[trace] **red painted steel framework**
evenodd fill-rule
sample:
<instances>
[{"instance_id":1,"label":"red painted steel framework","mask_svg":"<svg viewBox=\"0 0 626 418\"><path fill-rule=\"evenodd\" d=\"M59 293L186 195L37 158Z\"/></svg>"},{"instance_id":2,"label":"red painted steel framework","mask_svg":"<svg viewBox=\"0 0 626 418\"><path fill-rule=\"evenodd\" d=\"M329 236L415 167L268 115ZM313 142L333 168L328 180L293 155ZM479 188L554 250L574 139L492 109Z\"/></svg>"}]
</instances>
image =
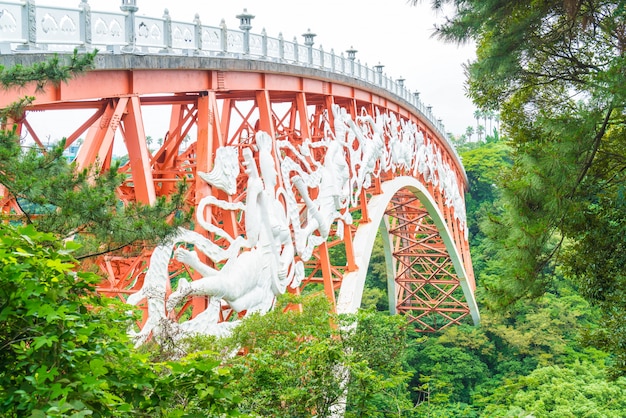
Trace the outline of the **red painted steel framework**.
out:
<instances>
[{"instance_id":1,"label":"red painted steel framework","mask_svg":"<svg viewBox=\"0 0 626 418\"><path fill-rule=\"evenodd\" d=\"M371 115L388 112L400 119L414 122L424 134L427 141L437 144L446 163L453 168L459 188L466 188L464 171L449 144L436 133L428 121L408 104L386 92L362 84L281 73L208 70L111 69L91 71L59 86L48 86L45 91L36 93L37 98L22 120L16 121L23 134L27 133L43 148L38 128L31 123L28 116L35 112L59 112L64 125L69 123L63 112L86 109L91 113L75 130L66 132L68 147L80 138L85 138L76 159L80 168L94 165L106 170L111 166L116 135L121 138L130 161L121 168L129 177L119 191L121 200L153 203L157 197L172 194L178 181L189 183L187 203L195 208L203 197L210 195L233 202L245 201L245 179L243 173L238 180L238 191L232 197L196 177L196 171L210 172L217 148L229 145L242 148L251 147L255 132L263 130L276 140L287 140L297 147L307 138L314 142L322 138L324 121L333 126L332 104L342 106L353 116L366 112ZM434 331L462 321L470 312L446 247L429 214L412 193L405 190L395 194L387 209L396 275L396 311L405 313L420 331ZM344 274L356 270L354 233L359 226L370 221L367 202L380 192L381 184L391 178L411 174L398 169L378 177L369 189L362 191L356 207L352 208L355 221L345 232L342 240L332 232L328 241L316 247L312 257L306 264L306 276L297 292L314 283L320 283L334 307ZM142 286L150 251L145 249L139 257L107 256L98 260L104 278L98 290L104 294L124 299ZM464 267L470 288L475 289L467 240L461 226L439 190L423 178L418 178L428 189L446 223ZM149 106L168 106L169 125L159 149L151 153L148 147L142 113ZM214 207L209 215L213 222L234 237L244 233L244 224L231 213ZM196 298L188 304L194 317L206 307L206 298ZM0 106L31 92L27 90L16 90L0 98ZM337 262L329 250L336 245L346 261ZM6 198L0 204L5 214L17 208ZM170 270L173 276L186 267L172 260ZM193 143L187 144L190 133L197 137Z\"/></svg>"}]
</instances>

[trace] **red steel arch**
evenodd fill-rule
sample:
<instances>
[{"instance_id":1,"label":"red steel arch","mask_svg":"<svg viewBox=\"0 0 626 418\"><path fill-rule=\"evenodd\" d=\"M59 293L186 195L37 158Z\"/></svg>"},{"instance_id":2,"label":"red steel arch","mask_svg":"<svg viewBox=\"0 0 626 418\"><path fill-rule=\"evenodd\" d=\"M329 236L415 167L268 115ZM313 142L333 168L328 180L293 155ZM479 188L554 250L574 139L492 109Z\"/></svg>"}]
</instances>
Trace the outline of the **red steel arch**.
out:
<instances>
[{"instance_id":1,"label":"red steel arch","mask_svg":"<svg viewBox=\"0 0 626 418\"><path fill-rule=\"evenodd\" d=\"M286 157L298 160L293 150L311 146L309 160L324 161L324 147L315 145L330 135L337 136L337 110L352 121L368 117L374 122L383 119L397 123L380 127L383 153L392 148L390 126L414 126L424 144L452 176L446 190L440 184L446 177L432 168L426 174L406 164L383 164L382 157L375 161L375 175L360 188L352 187L353 202L348 209L353 222L339 232L335 223L327 239L315 246L304 261L305 276L294 292L316 283L321 286L331 303L342 311L354 311L359 286L342 289L345 280L364 280L369 257L361 257L360 253L371 251L371 243L357 232L368 224L382 225L390 277L391 311L407 313L420 331L434 331L459 322L469 315L477 322L478 313L473 295L475 287L466 233L464 204L451 204L450 190L455 188L461 199L467 185L464 170L453 148L424 115L401 98L374 85L324 71L283 64L222 58L165 57L123 55L98 57L96 69L58 86L47 86L43 93L29 88L11 91L0 98L0 108L26 93L37 98L18 125L42 146L41 135L30 117L37 112L64 113L79 110L88 115L64 132L68 148L80 138L84 138L76 159L80 167L95 165L108 170L118 146L128 153L129 162L121 168L129 177L119 192L123 200L151 203L159 196L171 194L177 181L189 183L187 202L196 209L204 197L211 196L235 204L245 201L247 175L242 172L237 179L236 192L231 195L201 179L198 173L213 170L219 148L232 147L238 151L240 166L244 167L243 150L249 149L259 161L254 138L258 132L267 133L273 142L273 157L277 166ZM140 257L104 257L99 261L104 277L98 291L124 299L141 289L152 251L146 249ZM157 151L150 151L146 139L144 112L151 106L166 107L170 124ZM203 209L206 217L233 238L246 233L245 219L234 211L213 207ZM379 208L371 203L385 193L385 185L399 178L409 179L385 201L384 215L371 213ZM296 196L301 218L306 217L306 201L279 171L277 188L288 183ZM207 307L207 297L195 297L188 305L195 317ZM347 135L346 155L358 147L356 138ZM173 275L186 267L172 260L168 269ZM202 234L220 244L220 237L199 228ZM42 55L28 55L14 60L42 60ZM15 209L7 199L1 203L3 212ZM350 167L351 175L364 168L362 163ZM320 188L308 188L312 198L321 193ZM391 150L385 158L391 161ZM67 119L61 125L71 125Z\"/></svg>"}]
</instances>

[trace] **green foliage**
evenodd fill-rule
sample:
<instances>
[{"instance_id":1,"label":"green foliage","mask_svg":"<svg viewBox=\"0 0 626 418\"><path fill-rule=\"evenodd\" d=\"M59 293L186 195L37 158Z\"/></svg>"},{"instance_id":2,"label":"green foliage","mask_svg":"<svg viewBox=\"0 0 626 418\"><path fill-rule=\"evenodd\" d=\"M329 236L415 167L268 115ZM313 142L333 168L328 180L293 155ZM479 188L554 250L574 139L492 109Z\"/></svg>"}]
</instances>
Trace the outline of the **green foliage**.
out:
<instances>
[{"instance_id":1,"label":"green foliage","mask_svg":"<svg viewBox=\"0 0 626 418\"><path fill-rule=\"evenodd\" d=\"M480 223L487 213L493 209L494 202L500 197L500 190L498 186L503 172L511 165L510 150L504 141L499 142L491 142L467 149L463 147L459 150L468 179L469 190L466 196L466 206L470 239L470 248L478 247L484 236L479 228Z\"/></svg>"},{"instance_id":2,"label":"green foliage","mask_svg":"<svg viewBox=\"0 0 626 418\"><path fill-rule=\"evenodd\" d=\"M0 373L0 387L3 391L1 410L9 416L27 416L28 412L34 415L65 416L81 411L96 411L102 414L109 414L124 403L116 394L115 387L111 387L108 376L117 372L108 368L108 359L123 358L128 351L125 344L119 341L118 333L125 323L122 316L110 316L106 301L95 296L93 290L97 277L88 273L72 273L75 263L70 254L76 246L69 242L64 248L57 245L52 235L37 232L32 226L15 228L0 224L1 235L0 242L0 307L0 321L3 332L0 336L0 362L3 366Z\"/></svg>"},{"instance_id":3,"label":"green foliage","mask_svg":"<svg viewBox=\"0 0 626 418\"><path fill-rule=\"evenodd\" d=\"M246 355L232 357L227 362L235 377L229 388L242 398L242 411L257 416L329 416L331 408L343 404L346 387L348 391L346 416L400 416L411 408L406 383L408 375L402 371L405 340L402 318L364 311L355 318L340 319L330 314L328 302L323 295L309 296L303 300L285 295L274 310L264 315L255 315L245 318L229 339L218 341L221 352L231 353L243 347ZM302 301L303 311L282 312L286 305ZM359 324L354 327L355 319Z\"/></svg>"},{"instance_id":4,"label":"green foliage","mask_svg":"<svg viewBox=\"0 0 626 418\"><path fill-rule=\"evenodd\" d=\"M487 266L482 280L490 305L505 307L522 298L536 297L551 289L554 280L563 274L574 280L587 300L601 307L606 316L604 320L605 333L595 333L597 346L609 348L616 356L615 373L626 374L626 332L614 319L626 316L622 223L625 214L622 196L626 163L626 102L624 70L626 45L623 34L626 9L623 1L592 0L588 1L552 0L536 2L493 0L433 1L435 8L451 3L455 14L436 30L444 40L459 42L473 40L477 43L477 59L468 65L470 97L484 110L499 109L512 152L513 166L504 172L499 184L502 194L483 229L490 239L484 250L494 262Z\"/></svg>"},{"instance_id":5,"label":"green foliage","mask_svg":"<svg viewBox=\"0 0 626 418\"><path fill-rule=\"evenodd\" d=\"M38 89L43 89L47 82L51 82L57 85L68 80L72 77L87 70L92 67L97 50L90 53L80 54L75 50L73 54L67 61L62 60L57 54L47 61L36 63L31 66L23 66L19 64L9 68L0 66L0 85L5 88L16 86L22 87L31 82L36 82Z\"/></svg>"},{"instance_id":6,"label":"green foliage","mask_svg":"<svg viewBox=\"0 0 626 418\"><path fill-rule=\"evenodd\" d=\"M183 206L183 189L170 200L162 198L151 206L134 203L123 206L116 194L116 189L124 181L124 175L118 173L116 166L104 172L84 170L80 172L62 156L63 143L44 154L37 149L22 150L13 132L0 132L0 182L19 203L23 213L12 217L37 226L38 230L53 233L61 239L76 237L82 245L77 257L82 258L117 250L138 241L153 241L172 232L174 227L188 220L188 215L180 216L171 225L167 217Z\"/></svg>"},{"instance_id":7,"label":"green foliage","mask_svg":"<svg viewBox=\"0 0 626 418\"><path fill-rule=\"evenodd\" d=\"M584 346L583 332L597 321L598 313L583 299L565 286L559 289L560 296L548 294L532 302L519 303L506 315L483 309L480 327L465 326L449 327L436 335L423 338L409 350L409 363L415 372L410 385L414 389L413 400L418 406L417 411L420 416L507 416L503 414L512 404L494 414L502 400L498 397L516 392L509 385L546 367L557 367L569 373L582 363L593 365L598 371L598 381L605 385L612 385L604 374L609 355Z\"/></svg>"},{"instance_id":8,"label":"green foliage","mask_svg":"<svg viewBox=\"0 0 626 418\"><path fill-rule=\"evenodd\" d=\"M38 232L31 225L14 227L0 223L0 326L3 331L0 336L0 413L3 417L162 416L172 417L195 416L208 413L235 415L238 398L226 388L232 377L230 370L219 365L214 356L204 352L177 362L150 363L145 356L134 351L126 336L126 331L133 317L127 314L127 306L97 295L94 290L99 277L90 273L74 272L76 262L72 254L78 246L70 241L61 246L52 234Z\"/></svg>"},{"instance_id":9,"label":"green foliage","mask_svg":"<svg viewBox=\"0 0 626 418\"><path fill-rule=\"evenodd\" d=\"M207 352L203 352L190 355L182 359L151 366L158 374L155 379L149 398L140 405L139 414L146 417L165 417L169 418L218 416L222 417L241 416L237 407L241 399L232 391L228 387L234 376L229 368L221 366L219 357L213 353Z\"/></svg>"},{"instance_id":10,"label":"green foliage","mask_svg":"<svg viewBox=\"0 0 626 418\"><path fill-rule=\"evenodd\" d=\"M519 417L531 415L541 417L583 417L622 417L626 407L626 379L622 378L615 381L607 381L604 370L589 362L578 362L567 367L553 366L547 366L538 368L528 375L506 380L502 386L498 388L490 398L489 403L484 410L485 416Z\"/></svg>"}]
</instances>

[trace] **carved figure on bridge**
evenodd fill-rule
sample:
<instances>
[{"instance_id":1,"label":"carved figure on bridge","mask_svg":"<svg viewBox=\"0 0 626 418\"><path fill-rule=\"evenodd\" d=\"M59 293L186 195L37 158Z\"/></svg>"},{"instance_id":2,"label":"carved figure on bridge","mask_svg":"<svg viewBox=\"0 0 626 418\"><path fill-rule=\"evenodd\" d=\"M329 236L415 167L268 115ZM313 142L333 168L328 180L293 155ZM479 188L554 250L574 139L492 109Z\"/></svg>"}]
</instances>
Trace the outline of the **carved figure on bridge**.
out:
<instances>
[{"instance_id":1,"label":"carved figure on bridge","mask_svg":"<svg viewBox=\"0 0 626 418\"><path fill-rule=\"evenodd\" d=\"M237 179L240 172L237 147L225 146L217 149L216 153L214 166L210 173L198 172L198 176L208 183L224 191L230 195L236 193Z\"/></svg>"},{"instance_id":2,"label":"carved figure on bridge","mask_svg":"<svg viewBox=\"0 0 626 418\"><path fill-rule=\"evenodd\" d=\"M259 132L256 137L261 177L250 148L242 150L248 180L246 204L226 202L211 196L204 197L198 205L197 222L208 231L225 238L229 244L225 249L195 231L180 229L178 234L154 249L142 288L128 298L128 303L136 304L146 297L148 302L148 319L140 333L130 332L139 346L152 334L157 336L167 328L169 333L181 336L198 333L222 336L229 333L237 322L218 323L223 299L236 312L265 312L271 309L275 296L285 291L291 281L297 287L304 274L304 268L301 261L294 261L295 251L284 206L279 199L282 192L276 190L277 174L271 153L272 140L266 133ZM226 191L230 190L239 172L236 147L224 147L218 155L226 159L216 163L211 173L202 173L201 178ZM226 210L244 211L246 230L246 238L239 236L234 238L204 217L205 207L214 205ZM170 320L167 313L185 298L194 295L210 296L209 308L194 318L180 324ZM169 279L168 265L173 253L177 260L189 266L201 274L202 279L190 282L181 277L176 291L165 301L167 283ZM198 251L215 263L225 261L224 266L219 270L201 262ZM193 244L194 250L184 248L172 249L178 243Z\"/></svg>"},{"instance_id":3,"label":"carved figure on bridge","mask_svg":"<svg viewBox=\"0 0 626 418\"><path fill-rule=\"evenodd\" d=\"M362 108L362 114L352 121L352 118L343 116L342 120L348 125L348 147L350 156L351 178L351 186L353 190L351 205L356 206L358 197L362 189L370 187L372 178L378 176L381 170L383 171L387 169L378 162L384 163L384 155L386 151L384 139L383 124L380 114L377 114L378 121L375 120Z\"/></svg>"},{"instance_id":4,"label":"carved figure on bridge","mask_svg":"<svg viewBox=\"0 0 626 418\"><path fill-rule=\"evenodd\" d=\"M290 149L298 159L300 163L296 163L291 157L284 156L281 161L281 167L286 188L288 211L294 231L297 252L304 261L309 260L314 247L327 240L333 223L337 220L337 235L343 238L343 223L352 224L351 214L347 210L350 196L349 181L349 169L342 143L331 137L312 143L307 139L302 145L299 152L289 142L281 142L278 146ZM292 184L298 192L306 206L306 224L302 224ZM312 158L311 148L327 148L322 161L318 161ZM317 189L316 197L312 197L311 189Z\"/></svg>"},{"instance_id":5,"label":"carved figure on bridge","mask_svg":"<svg viewBox=\"0 0 626 418\"><path fill-rule=\"evenodd\" d=\"M397 168L401 168L408 171L412 166L416 151L417 140L416 139L416 125L401 120L399 124L394 114L389 117L390 131L390 136L388 144L389 149L389 153L387 165L392 171Z\"/></svg>"},{"instance_id":6,"label":"carved figure on bridge","mask_svg":"<svg viewBox=\"0 0 626 418\"><path fill-rule=\"evenodd\" d=\"M247 241L250 249L228 259L220 271L203 263L196 252L181 248L175 251L176 258L202 274L202 279L191 282L181 278L177 289L167 300L167 309L171 310L181 301L188 296L206 296L225 300L235 312L267 312L272 306L276 295L285 291L287 285L295 276L302 273L294 261L294 250L286 215L274 190L277 172L268 165L271 157L271 138L266 138L267 134L260 132L257 137L262 177L260 177L250 148L243 149L244 162L248 179L245 214Z\"/></svg>"},{"instance_id":7,"label":"carved figure on bridge","mask_svg":"<svg viewBox=\"0 0 626 418\"><path fill-rule=\"evenodd\" d=\"M176 235L154 249L149 262L149 267L145 275L141 289L128 297L126 303L136 305L146 298L147 304L148 318L140 332L128 331L137 346L143 344L152 334L157 336L161 334L165 325L169 320L166 314L165 300L169 275L168 267L176 243L185 243L192 244L197 248L201 248L204 253L210 254L216 259L222 259L228 256L229 250L223 250L205 237L194 231L180 228ZM243 244L237 240L230 248L239 250ZM166 327L177 329L179 324L171 323Z\"/></svg>"}]
</instances>

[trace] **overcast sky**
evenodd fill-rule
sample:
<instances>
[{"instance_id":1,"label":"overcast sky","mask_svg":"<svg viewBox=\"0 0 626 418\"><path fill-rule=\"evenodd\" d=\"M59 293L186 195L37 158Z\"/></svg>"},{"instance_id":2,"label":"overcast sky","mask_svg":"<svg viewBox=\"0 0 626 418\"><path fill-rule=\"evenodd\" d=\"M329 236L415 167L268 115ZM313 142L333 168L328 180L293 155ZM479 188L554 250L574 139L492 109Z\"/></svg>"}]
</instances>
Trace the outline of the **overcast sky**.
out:
<instances>
[{"instance_id":1,"label":"overcast sky","mask_svg":"<svg viewBox=\"0 0 626 418\"><path fill-rule=\"evenodd\" d=\"M416 6L411 6L407 0L313 0L309 1L269 0L137 0L138 14L156 17L162 16L164 9L168 9L173 20L191 22L197 12L203 24L217 26L223 18L229 28L237 29L240 21L235 17L245 9L256 17L252 21L252 32L259 34L264 27L268 35L275 37L281 32L286 40L292 40L296 35L298 42L303 43L302 35L309 29L316 34L315 47L323 46L325 51L332 49L338 54L352 47L358 51L357 58L370 67L379 63L385 65L384 72L392 78L406 78L405 85L412 91L419 91L424 104L433 106L433 113L443 121L447 131L457 135L464 133L466 127L474 125L474 106L465 94L465 78L462 65L475 57L473 44L460 46L445 43L431 37L434 24L446 18L443 14L437 15L430 7L430 0L423 0ZM107 11L118 11L122 0L89 0L92 10ZM38 0L37 4L76 7L80 0Z\"/></svg>"}]
</instances>

